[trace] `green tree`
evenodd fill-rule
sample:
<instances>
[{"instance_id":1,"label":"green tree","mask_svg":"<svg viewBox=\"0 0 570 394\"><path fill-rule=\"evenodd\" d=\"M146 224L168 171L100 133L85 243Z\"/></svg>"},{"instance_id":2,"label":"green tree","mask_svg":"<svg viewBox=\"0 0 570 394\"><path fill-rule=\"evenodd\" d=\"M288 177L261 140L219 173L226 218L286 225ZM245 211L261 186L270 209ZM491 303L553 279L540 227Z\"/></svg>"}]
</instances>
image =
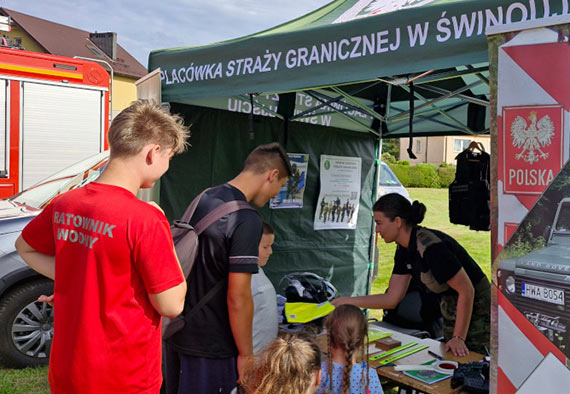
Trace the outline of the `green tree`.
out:
<instances>
[{"instance_id":1,"label":"green tree","mask_svg":"<svg viewBox=\"0 0 570 394\"><path fill-rule=\"evenodd\" d=\"M394 138L390 139L383 139L382 144L382 151L383 153L387 153L391 156L395 158L395 161L399 159L400 146L398 138Z\"/></svg>"}]
</instances>

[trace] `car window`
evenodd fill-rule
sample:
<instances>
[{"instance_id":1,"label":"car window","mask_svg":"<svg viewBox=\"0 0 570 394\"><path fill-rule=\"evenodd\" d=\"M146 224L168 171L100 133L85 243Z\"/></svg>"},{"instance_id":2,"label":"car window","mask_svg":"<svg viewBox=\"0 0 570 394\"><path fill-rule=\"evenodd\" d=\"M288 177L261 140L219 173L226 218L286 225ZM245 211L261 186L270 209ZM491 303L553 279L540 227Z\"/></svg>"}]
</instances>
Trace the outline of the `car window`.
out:
<instances>
[{"instance_id":1,"label":"car window","mask_svg":"<svg viewBox=\"0 0 570 394\"><path fill-rule=\"evenodd\" d=\"M103 170L107 162L108 152L104 152L90 157L60 171L30 187L24 191L9 198L8 200L34 208L41 209L54 198L58 195L70 190L84 185L95 180Z\"/></svg>"},{"instance_id":2,"label":"car window","mask_svg":"<svg viewBox=\"0 0 570 394\"><path fill-rule=\"evenodd\" d=\"M388 166L384 163L383 162L381 166L380 177L380 185L385 186L398 186L401 184L400 183L398 179Z\"/></svg>"},{"instance_id":3,"label":"car window","mask_svg":"<svg viewBox=\"0 0 570 394\"><path fill-rule=\"evenodd\" d=\"M570 233L570 204L563 204L560 210L559 211L557 222L555 226L555 231L558 232L565 232Z\"/></svg>"}]
</instances>

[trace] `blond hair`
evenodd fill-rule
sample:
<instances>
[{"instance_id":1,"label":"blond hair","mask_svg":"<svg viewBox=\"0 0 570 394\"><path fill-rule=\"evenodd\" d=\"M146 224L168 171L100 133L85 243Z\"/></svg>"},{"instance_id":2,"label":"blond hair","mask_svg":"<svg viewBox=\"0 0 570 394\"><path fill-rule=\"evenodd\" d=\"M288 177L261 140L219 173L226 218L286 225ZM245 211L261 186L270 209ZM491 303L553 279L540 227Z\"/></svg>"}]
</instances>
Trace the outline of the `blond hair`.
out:
<instances>
[{"instance_id":1,"label":"blond hair","mask_svg":"<svg viewBox=\"0 0 570 394\"><path fill-rule=\"evenodd\" d=\"M255 358L253 366L240 386L247 394L306 394L315 381L315 375L321 368L321 361L320 350L313 340L301 335L286 334L282 337L278 337L265 347Z\"/></svg>"},{"instance_id":2,"label":"blond hair","mask_svg":"<svg viewBox=\"0 0 570 394\"><path fill-rule=\"evenodd\" d=\"M353 363L353 356L356 355L358 359L368 359L368 346L366 346L368 335L368 327L366 319L363 312L356 306L348 304L344 304L337 307L325 320L325 327L328 333L328 337L327 372L330 384L329 392L333 393L332 362L332 347L344 350L346 363L345 369L343 373L342 390L343 394L349 393L351 372ZM368 392L369 381L368 368L362 368L361 385L364 389L362 392Z\"/></svg>"},{"instance_id":3,"label":"blond hair","mask_svg":"<svg viewBox=\"0 0 570 394\"><path fill-rule=\"evenodd\" d=\"M108 140L112 157L125 157L137 155L147 144L156 143L163 149L172 149L174 154L181 153L186 149L189 130L183 123L183 119L178 115L170 114L155 102L146 100L138 100L119 113L112 122L108 132Z\"/></svg>"}]
</instances>

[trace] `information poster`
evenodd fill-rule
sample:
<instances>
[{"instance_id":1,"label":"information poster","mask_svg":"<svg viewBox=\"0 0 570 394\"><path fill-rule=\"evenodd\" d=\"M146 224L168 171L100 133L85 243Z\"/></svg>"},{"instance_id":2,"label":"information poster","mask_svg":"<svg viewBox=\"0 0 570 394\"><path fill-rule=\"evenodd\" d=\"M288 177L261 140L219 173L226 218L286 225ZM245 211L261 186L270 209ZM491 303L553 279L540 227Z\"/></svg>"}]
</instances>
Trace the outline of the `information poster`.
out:
<instances>
[{"instance_id":1,"label":"information poster","mask_svg":"<svg viewBox=\"0 0 570 394\"><path fill-rule=\"evenodd\" d=\"M280 193L274 198L270 199L270 208L274 209L295 208L303 208L303 197L305 189L309 156L308 154L300 153L288 153L288 155L292 169L292 176L288 178L286 185L282 187Z\"/></svg>"},{"instance_id":2,"label":"information poster","mask_svg":"<svg viewBox=\"0 0 570 394\"><path fill-rule=\"evenodd\" d=\"M361 158L357 157L346 157L325 155L321 155L320 164L320 192L316 209L314 223L314 230L343 229L355 230L357 221L360 197L361 169Z\"/></svg>"}]
</instances>

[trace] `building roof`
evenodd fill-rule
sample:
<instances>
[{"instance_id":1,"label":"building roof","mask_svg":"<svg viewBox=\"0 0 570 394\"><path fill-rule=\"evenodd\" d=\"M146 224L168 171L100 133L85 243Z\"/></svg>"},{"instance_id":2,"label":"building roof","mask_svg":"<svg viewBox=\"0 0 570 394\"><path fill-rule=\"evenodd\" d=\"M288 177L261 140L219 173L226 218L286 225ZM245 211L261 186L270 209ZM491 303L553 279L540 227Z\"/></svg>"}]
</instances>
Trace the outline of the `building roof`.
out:
<instances>
[{"instance_id":1,"label":"building roof","mask_svg":"<svg viewBox=\"0 0 570 394\"><path fill-rule=\"evenodd\" d=\"M134 78L139 78L147 74L146 68L117 43L117 59L114 61L109 57L89 39L90 32L78 29L14 11L1 7L0 13L11 17L14 22L34 40L50 54L65 56L70 57L79 56L103 60L112 65L115 74ZM95 53L91 48L95 48Z\"/></svg>"}]
</instances>

